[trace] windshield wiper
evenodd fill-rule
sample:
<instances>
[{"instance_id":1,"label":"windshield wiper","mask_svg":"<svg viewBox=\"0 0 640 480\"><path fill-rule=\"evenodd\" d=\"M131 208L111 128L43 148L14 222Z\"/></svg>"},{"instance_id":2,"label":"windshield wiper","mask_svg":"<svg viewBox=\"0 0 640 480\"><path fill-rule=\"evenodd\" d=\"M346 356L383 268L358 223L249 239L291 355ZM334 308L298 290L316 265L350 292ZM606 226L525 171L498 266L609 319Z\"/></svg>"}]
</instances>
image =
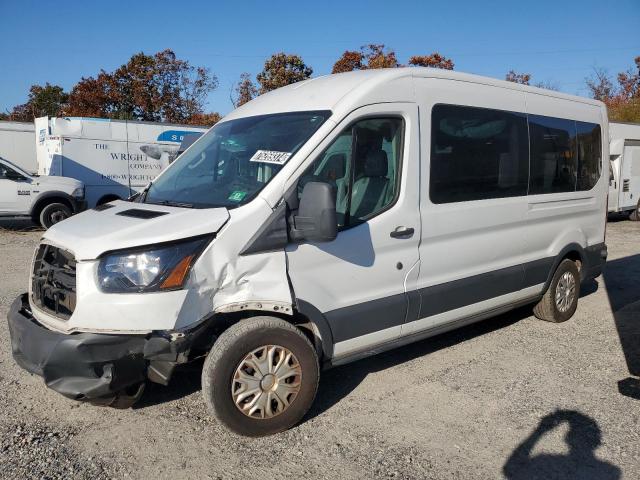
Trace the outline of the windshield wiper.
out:
<instances>
[{"instance_id":1,"label":"windshield wiper","mask_svg":"<svg viewBox=\"0 0 640 480\"><path fill-rule=\"evenodd\" d=\"M171 206L185 208L194 208L194 205L189 203L178 202L166 200L160 200L162 201L152 202L146 202L144 203L159 205L167 206Z\"/></svg>"}]
</instances>

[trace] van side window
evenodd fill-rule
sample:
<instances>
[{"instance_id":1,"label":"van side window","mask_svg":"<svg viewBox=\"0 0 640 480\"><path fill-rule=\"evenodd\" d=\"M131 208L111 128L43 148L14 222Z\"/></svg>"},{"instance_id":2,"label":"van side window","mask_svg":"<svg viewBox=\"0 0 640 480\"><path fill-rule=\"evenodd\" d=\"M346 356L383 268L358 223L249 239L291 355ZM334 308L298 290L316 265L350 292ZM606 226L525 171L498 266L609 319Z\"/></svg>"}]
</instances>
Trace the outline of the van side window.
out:
<instances>
[{"instance_id":1,"label":"van side window","mask_svg":"<svg viewBox=\"0 0 640 480\"><path fill-rule=\"evenodd\" d=\"M520 113L472 107L438 104L433 107L432 114L430 199L434 203L446 203L526 195L528 178L528 148L526 115Z\"/></svg>"},{"instance_id":2,"label":"van side window","mask_svg":"<svg viewBox=\"0 0 640 480\"><path fill-rule=\"evenodd\" d=\"M0 178L6 178L7 176L7 168L2 164L0 164Z\"/></svg>"},{"instance_id":3,"label":"van side window","mask_svg":"<svg viewBox=\"0 0 640 480\"><path fill-rule=\"evenodd\" d=\"M336 206L339 227L345 228L362 223L389 207L397 198L400 174L400 166L403 143L403 121L399 118L376 118L358 121L340 134L337 138L314 162L306 174L302 176L298 184L298 195L300 196L305 184L310 181L318 181L330 183L336 187Z\"/></svg>"},{"instance_id":4,"label":"van side window","mask_svg":"<svg viewBox=\"0 0 640 480\"><path fill-rule=\"evenodd\" d=\"M578 162L578 166L576 190L581 191L591 190L596 184L601 175L601 130L599 125L585 122L576 122L577 136Z\"/></svg>"},{"instance_id":5,"label":"van side window","mask_svg":"<svg viewBox=\"0 0 640 480\"><path fill-rule=\"evenodd\" d=\"M575 122L571 120L535 115L529 115L530 153L531 157L529 194L543 194L575 191L577 176L576 131Z\"/></svg>"}]
</instances>

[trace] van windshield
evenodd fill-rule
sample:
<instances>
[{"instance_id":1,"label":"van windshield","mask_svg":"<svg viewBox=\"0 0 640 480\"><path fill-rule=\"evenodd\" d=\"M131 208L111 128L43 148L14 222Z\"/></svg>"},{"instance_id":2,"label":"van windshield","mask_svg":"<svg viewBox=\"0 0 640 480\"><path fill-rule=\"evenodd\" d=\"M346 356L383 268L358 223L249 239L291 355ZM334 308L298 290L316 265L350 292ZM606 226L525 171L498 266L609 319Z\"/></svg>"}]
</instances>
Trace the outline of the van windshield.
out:
<instances>
[{"instance_id":1,"label":"van windshield","mask_svg":"<svg viewBox=\"0 0 640 480\"><path fill-rule=\"evenodd\" d=\"M144 197L144 202L149 203L197 208L225 207L230 208L246 203L256 196L284 165L317 130L331 114L330 110L273 114L241 118L220 123L210 130L182 155L158 178L152 183Z\"/></svg>"}]
</instances>

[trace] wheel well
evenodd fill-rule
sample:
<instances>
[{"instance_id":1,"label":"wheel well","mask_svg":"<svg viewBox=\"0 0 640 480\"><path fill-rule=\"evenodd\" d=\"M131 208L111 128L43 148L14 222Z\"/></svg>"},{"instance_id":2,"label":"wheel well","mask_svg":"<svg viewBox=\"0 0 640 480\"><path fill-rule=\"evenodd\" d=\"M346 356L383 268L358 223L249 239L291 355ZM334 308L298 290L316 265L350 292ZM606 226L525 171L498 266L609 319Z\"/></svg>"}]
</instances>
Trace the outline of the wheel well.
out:
<instances>
[{"instance_id":1,"label":"wheel well","mask_svg":"<svg viewBox=\"0 0 640 480\"><path fill-rule=\"evenodd\" d=\"M37 202L32 211L32 218L39 220L39 217L43 209L48 205L55 203L59 203L63 204L73 211L73 207L71 203L67 198L55 196L51 196L42 199Z\"/></svg>"},{"instance_id":2,"label":"wheel well","mask_svg":"<svg viewBox=\"0 0 640 480\"><path fill-rule=\"evenodd\" d=\"M214 314L213 330L212 332L215 339L231 326L239 322L255 316L271 316L279 318L298 327L300 330L308 339L315 348L318 358L322 361L323 353L323 348L322 339L319 330L310 319L296 311L293 316L271 311L249 310L244 310L240 312L224 313Z\"/></svg>"},{"instance_id":3,"label":"wheel well","mask_svg":"<svg viewBox=\"0 0 640 480\"><path fill-rule=\"evenodd\" d=\"M577 251L576 250L572 250L572 251L566 253L562 259L561 261L565 259L568 259L576 263L579 272L582 272L582 266L583 262L581 254Z\"/></svg>"},{"instance_id":4,"label":"wheel well","mask_svg":"<svg viewBox=\"0 0 640 480\"><path fill-rule=\"evenodd\" d=\"M121 200L121 199L118 195L112 194L107 194L109 195L105 195L98 200L96 204L96 205L100 205L116 200Z\"/></svg>"}]
</instances>

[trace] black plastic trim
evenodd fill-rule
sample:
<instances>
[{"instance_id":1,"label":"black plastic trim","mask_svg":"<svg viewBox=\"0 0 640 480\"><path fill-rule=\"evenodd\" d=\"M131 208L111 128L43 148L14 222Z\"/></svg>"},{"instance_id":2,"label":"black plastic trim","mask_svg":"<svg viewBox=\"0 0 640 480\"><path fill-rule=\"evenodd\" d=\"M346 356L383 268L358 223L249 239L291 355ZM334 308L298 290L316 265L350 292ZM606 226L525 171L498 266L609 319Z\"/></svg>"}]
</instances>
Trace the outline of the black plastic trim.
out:
<instances>
[{"instance_id":1,"label":"black plastic trim","mask_svg":"<svg viewBox=\"0 0 640 480\"><path fill-rule=\"evenodd\" d=\"M247 243L241 251L239 255L246 255L282 249L288 244L288 228L286 216L287 206L283 200L274 210L269 217Z\"/></svg>"}]
</instances>

